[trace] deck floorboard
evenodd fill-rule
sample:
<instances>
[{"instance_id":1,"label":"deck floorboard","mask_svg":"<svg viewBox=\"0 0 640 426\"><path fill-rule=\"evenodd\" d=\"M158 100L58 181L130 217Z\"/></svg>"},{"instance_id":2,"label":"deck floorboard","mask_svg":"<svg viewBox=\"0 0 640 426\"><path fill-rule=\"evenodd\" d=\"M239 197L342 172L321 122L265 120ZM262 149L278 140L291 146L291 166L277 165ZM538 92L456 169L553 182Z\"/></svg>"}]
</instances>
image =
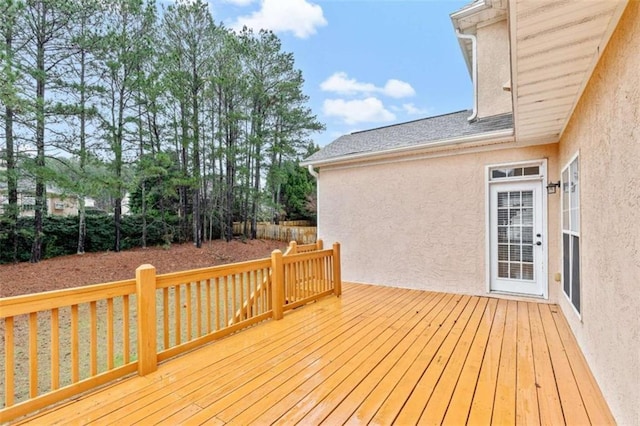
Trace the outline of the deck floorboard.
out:
<instances>
[{"instance_id":1,"label":"deck floorboard","mask_svg":"<svg viewBox=\"0 0 640 426\"><path fill-rule=\"evenodd\" d=\"M303 424L561 424L615 424L585 360L557 306L547 304L345 283L342 298L328 297L285 314L284 320L265 322L161 364L157 371L144 377L128 378L22 420L23 424L181 424L188 425Z\"/></svg>"}]
</instances>

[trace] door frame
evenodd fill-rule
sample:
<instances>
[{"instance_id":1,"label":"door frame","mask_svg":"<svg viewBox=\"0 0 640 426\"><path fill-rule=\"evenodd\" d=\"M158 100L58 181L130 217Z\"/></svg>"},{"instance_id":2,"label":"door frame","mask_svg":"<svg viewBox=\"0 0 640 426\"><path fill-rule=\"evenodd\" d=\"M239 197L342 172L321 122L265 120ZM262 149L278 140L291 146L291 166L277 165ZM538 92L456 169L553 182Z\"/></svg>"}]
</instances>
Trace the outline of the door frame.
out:
<instances>
[{"instance_id":1,"label":"door frame","mask_svg":"<svg viewBox=\"0 0 640 426\"><path fill-rule=\"evenodd\" d=\"M547 168L547 159L519 161L490 164L485 166L485 270L486 292L489 294L503 294L542 299L549 300L548 272L549 252L548 207L547 195L545 188L548 183ZM511 182L540 182L542 202L541 200L542 229L543 235L542 242L545 255L541 259L541 275L542 296L497 291L491 290L491 265L492 261L491 252L491 186L495 183L509 183ZM496 168L519 167L524 167L527 166L539 166L539 174L535 176L531 176L511 178L507 178L496 180L491 180L491 170Z\"/></svg>"}]
</instances>

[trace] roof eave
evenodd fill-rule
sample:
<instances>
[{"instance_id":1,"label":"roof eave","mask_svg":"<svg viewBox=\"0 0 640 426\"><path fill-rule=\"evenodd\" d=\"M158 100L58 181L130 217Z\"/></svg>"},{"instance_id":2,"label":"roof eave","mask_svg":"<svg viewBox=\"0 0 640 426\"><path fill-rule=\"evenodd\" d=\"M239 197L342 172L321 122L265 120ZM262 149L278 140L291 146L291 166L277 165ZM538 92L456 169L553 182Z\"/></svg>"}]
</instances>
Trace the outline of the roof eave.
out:
<instances>
[{"instance_id":1,"label":"roof eave","mask_svg":"<svg viewBox=\"0 0 640 426\"><path fill-rule=\"evenodd\" d=\"M531 144L538 140L560 139L567 126L599 60L625 9L630 2L629 0L615 0L599 3L605 5L611 5L610 10L593 12L609 19L607 27L593 32L593 19L581 18L565 11L563 16L575 21L574 25L567 25L554 32L554 48L546 48L545 58L562 57L559 52L571 46L571 55L586 58L580 68L567 71L571 67L576 68L579 62L567 57L565 63L558 59L556 64L540 64L529 59L531 53L526 50L531 45L534 35L544 37L549 31L540 31L535 34L529 34L520 28L521 21L534 16L541 22L550 22L550 19L543 19L542 12L535 15L531 12L532 7L525 1L516 2L512 0L508 9L511 53L511 90L513 105L515 136L517 143ZM552 90L537 90L532 93L532 87L553 86L553 77L581 75L580 81L565 81ZM578 35L587 41L580 44L572 43L562 44L563 37L569 38ZM544 65L544 72L533 75L531 69L534 65L539 67ZM590 9L575 3L577 9L587 14ZM526 40L528 46L524 48L520 46L519 39ZM570 7L572 3L558 3L557 7ZM575 87L574 93L565 93L569 87ZM559 12L548 10L550 17ZM547 80L541 80L541 75L549 76ZM530 9L522 12L518 7ZM528 92L522 91L523 87L527 88ZM533 26L529 23L525 28ZM591 8L598 5L593 3ZM589 35L597 37L588 38Z\"/></svg>"},{"instance_id":2,"label":"roof eave","mask_svg":"<svg viewBox=\"0 0 640 426\"><path fill-rule=\"evenodd\" d=\"M357 162L370 161L407 155L427 151L431 149L470 144L489 142L496 143L506 143L514 141L514 133L512 128L497 131L465 136L425 142L420 144L389 149L381 151L369 152L345 155L331 158L314 161L304 161L300 162L300 167L306 167L310 165L314 167L322 167Z\"/></svg>"}]
</instances>

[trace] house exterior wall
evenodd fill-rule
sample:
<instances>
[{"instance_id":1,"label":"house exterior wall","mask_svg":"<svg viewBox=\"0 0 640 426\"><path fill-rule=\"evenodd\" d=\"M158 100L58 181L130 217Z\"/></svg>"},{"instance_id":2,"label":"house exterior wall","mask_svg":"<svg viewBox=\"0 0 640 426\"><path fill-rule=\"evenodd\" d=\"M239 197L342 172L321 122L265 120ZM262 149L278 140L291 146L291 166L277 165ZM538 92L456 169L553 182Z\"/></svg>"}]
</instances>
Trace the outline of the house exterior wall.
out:
<instances>
[{"instance_id":1,"label":"house exterior wall","mask_svg":"<svg viewBox=\"0 0 640 426\"><path fill-rule=\"evenodd\" d=\"M510 79L509 41L507 19L477 28L478 103L478 116L482 118L512 111L511 92L504 91L503 87Z\"/></svg>"},{"instance_id":2,"label":"house exterior wall","mask_svg":"<svg viewBox=\"0 0 640 426\"><path fill-rule=\"evenodd\" d=\"M347 168L324 168L320 170L318 229L319 235L325 242L338 241L342 244L342 271L344 280L421 289L482 295L487 293L486 270L486 203L485 167L489 165L547 158L549 170L557 170L557 144L525 148L501 150ZM558 257L554 252L549 269L549 298L556 301L558 286L553 284L553 273L559 270ZM550 247L557 247L558 215L549 215ZM559 207L559 196L549 197L548 209L555 212Z\"/></svg>"},{"instance_id":3,"label":"house exterior wall","mask_svg":"<svg viewBox=\"0 0 640 426\"><path fill-rule=\"evenodd\" d=\"M640 156L640 85L637 80L640 67L640 1L631 1L600 60L559 144L559 167L566 165L575 154L579 152L581 219L580 239L581 291L581 319L563 294L559 298L559 303L602 391L618 423L622 425L640 424L640 214L640 178L637 170Z\"/></svg>"}]
</instances>

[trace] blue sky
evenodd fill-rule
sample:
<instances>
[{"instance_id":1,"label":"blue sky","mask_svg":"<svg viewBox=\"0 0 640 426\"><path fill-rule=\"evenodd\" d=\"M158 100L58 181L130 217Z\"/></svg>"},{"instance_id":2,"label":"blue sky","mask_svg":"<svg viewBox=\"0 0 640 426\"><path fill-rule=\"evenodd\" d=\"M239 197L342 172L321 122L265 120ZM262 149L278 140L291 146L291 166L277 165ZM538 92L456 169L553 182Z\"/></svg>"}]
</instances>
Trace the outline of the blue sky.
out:
<instances>
[{"instance_id":1,"label":"blue sky","mask_svg":"<svg viewBox=\"0 0 640 426\"><path fill-rule=\"evenodd\" d=\"M448 15L470 1L387 0L209 0L215 21L232 28L246 25L255 29L266 28L273 30L282 40L284 50L294 53L297 67L302 70L305 81L305 92L310 98L310 106L320 121L326 124L327 130L312 137L321 147L343 134L470 108L472 104L472 84Z\"/></svg>"}]
</instances>

